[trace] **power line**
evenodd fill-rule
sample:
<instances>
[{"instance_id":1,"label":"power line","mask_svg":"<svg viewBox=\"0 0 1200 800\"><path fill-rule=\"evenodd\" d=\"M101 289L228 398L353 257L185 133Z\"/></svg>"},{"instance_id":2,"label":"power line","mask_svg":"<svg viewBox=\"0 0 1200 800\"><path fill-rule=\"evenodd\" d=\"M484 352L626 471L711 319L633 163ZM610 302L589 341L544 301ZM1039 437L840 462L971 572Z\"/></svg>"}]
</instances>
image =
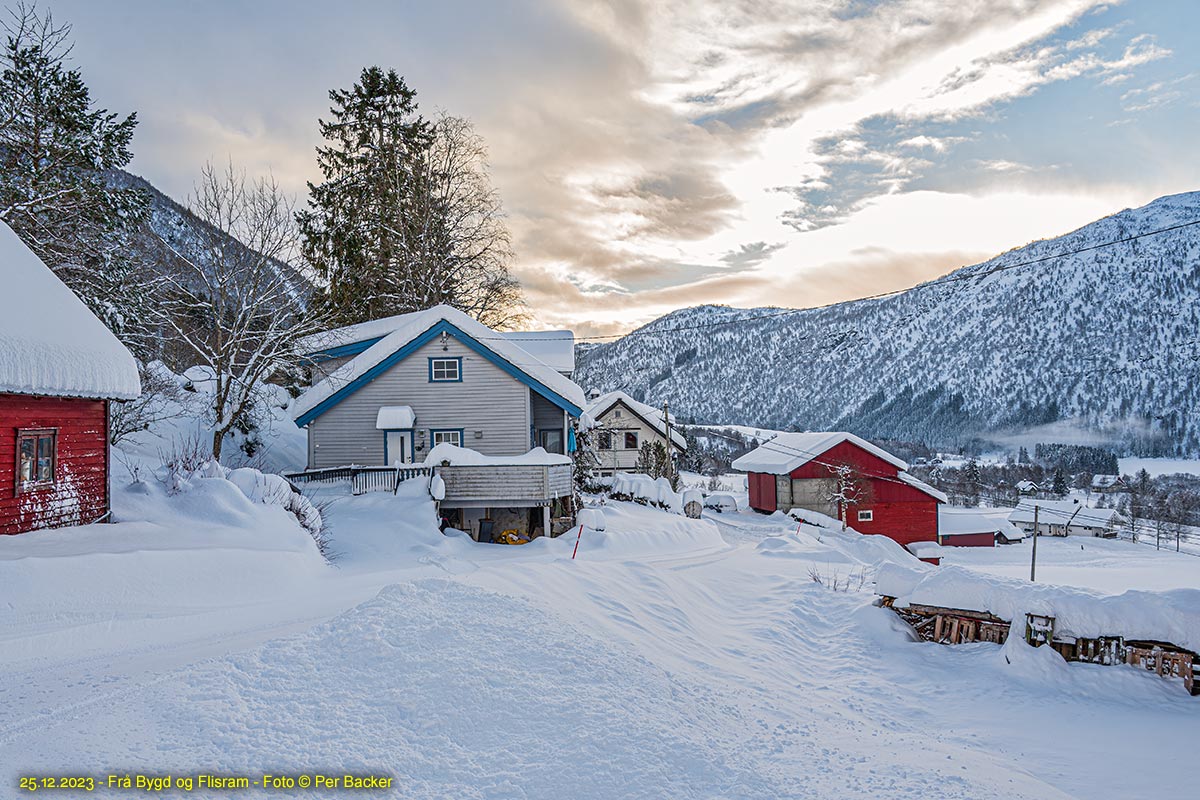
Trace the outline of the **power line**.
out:
<instances>
[{"instance_id":1,"label":"power line","mask_svg":"<svg viewBox=\"0 0 1200 800\"><path fill-rule=\"evenodd\" d=\"M1152 236L1175 231L1200 224L1198 219L1057 253L1005 264L999 264L984 270L963 274L958 271L913 287L897 289L856 298L797 309L783 309L773 312L741 316L735 319L698 323L651 330L643 328L623 334L596 335L583 337L565 336L540 337L534 341L568 340L578 342L588 342L596 340L613 340L636 336L667 334L733 325L766 319L772 319L855 303L881 299L912 291L983 278L999 273L1131 242ZM507 337L483 337L501 339Z\"/></svg>"}]
</instances>

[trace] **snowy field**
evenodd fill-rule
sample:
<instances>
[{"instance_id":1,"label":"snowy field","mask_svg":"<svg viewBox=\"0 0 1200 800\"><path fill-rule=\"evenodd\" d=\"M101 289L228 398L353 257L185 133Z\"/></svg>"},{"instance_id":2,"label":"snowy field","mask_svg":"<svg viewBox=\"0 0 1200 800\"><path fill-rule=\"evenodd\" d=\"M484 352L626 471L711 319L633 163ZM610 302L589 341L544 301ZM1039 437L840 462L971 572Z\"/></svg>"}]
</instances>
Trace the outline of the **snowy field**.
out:
<instances>
[{"instance_id":1,"label":"snowy field","mask_svg":"<svg viewBox=\"0 0 1200 800\"><path fill-rule=\"evenodd\" d=\"M0 666L6 674L0 711L0 797L15 796L18 774L141 772L154 774L350 772L393 775L396 798L1055 798L1078 797L1134 798L1184 792L1194 778L1192 757L1200 707L1179 685L1130 669L1005 660L997 646L913 644L892 612L872 607L871 577L882 562L916 563L889 540L833 530L796 531L786 518L739 513L695 521L625 502L605 505L606 530L585 532L577 561L570 560L573 536L516 547L486 546L436 532L433 506L417 482L405 484L399 496L325 491L337 564L325 567L305 533L274 509L239 499L228 481L204 477L170 498L150 483L117 493L120 515L145 521L0 539ZM1044 578L1109 591L1197 584L1200 559L1121 550L1121 542L1042 541ZM1025 547L955 553L950 559L983 572L1019 575ZM851 591L830 591L813 577L846 579Z\"/></svg>"},{"instance_id":2,"label":"snowy field","mask_svg":"<svg viewBox=\"0 0 1200 800\"><path fill-rule=\"evenodd\" d=\"M1120 471L1122 475L1134 475L1144 468L1153 477L1181 473L1200 476L1200 460L1192 459L1156 458L1127 457L1119 459Z\"/></svg>"},{"instance_id":3,"label":"snowy field","mask_svg":"<svg viewBox=\"0 0 1200 800\"><path fill-rule=\"evenodd\" d=\"M1036 577L1039 582L1080 587L1106 594L1117 594L1132 589L1157 591L1200 587L1200 557L1166 550L1158 551L1153 546L1124 540L1083 537L1043 537L1038 539ZM958 565L989 574L1005 577L1029 579L1032 550L1031 539L1019 543L989 548L944 548L945 563Z\"/></svg>"}]
</instances>

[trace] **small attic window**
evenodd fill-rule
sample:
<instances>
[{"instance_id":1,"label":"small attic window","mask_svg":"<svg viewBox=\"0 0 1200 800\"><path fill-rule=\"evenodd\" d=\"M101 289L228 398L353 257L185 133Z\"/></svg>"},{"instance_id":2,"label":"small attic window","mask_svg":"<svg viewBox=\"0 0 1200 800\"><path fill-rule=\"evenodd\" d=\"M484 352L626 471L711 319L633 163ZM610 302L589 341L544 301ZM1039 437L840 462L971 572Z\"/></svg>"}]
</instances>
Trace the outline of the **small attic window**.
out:
<instances>
[{"instance_id":1,"label":"small attic window","mask_svg":"<svg viewBox=\"0 0 1200 800\"><path fill-rule=\"evenodd\" d=\"M461 370L462 364L462 359L458 357L450 358L430 358L429 363L429 382L462 382Z\"/></svg>"},{"instance_id":2,"label":"small attic window","mask_svg":"<svg viewBox=\"0 0 1200 800\"><path fill-rule=\"evenodd\" d=\"M615 409L613 413L614 418L618 418L622 417L622 411L619 409Z\"/></svg>"}]
</instances>

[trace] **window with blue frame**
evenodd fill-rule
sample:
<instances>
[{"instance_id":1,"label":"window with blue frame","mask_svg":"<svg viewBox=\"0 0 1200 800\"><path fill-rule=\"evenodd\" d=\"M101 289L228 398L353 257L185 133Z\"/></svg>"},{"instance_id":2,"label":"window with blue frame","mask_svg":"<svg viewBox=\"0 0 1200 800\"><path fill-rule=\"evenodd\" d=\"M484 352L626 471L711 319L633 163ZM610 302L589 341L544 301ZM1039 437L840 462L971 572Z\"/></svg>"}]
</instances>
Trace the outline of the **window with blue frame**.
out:
<instances>
[{"instance_id":1,"label":"window with blue frame","mask_svg":"<svg viewBox=\"0 0 1200 800\"><path fill-rule=\"evenodd\" d=\"M462 382L462 357L457 357L429 358L429 382Z\"/></svg>"},{"instance_id":2,"label":"window with blue frame","mask_svg":"<svg viewBox=\"0 0 1200 800\"><path fill-rule=\"evenodd\" d=\"M431 430L430 433L432 445L436 446L443 443L461 447L463 443L463 430L459 429L448 429L444 430Z\"/></svg>"}]
</instances>

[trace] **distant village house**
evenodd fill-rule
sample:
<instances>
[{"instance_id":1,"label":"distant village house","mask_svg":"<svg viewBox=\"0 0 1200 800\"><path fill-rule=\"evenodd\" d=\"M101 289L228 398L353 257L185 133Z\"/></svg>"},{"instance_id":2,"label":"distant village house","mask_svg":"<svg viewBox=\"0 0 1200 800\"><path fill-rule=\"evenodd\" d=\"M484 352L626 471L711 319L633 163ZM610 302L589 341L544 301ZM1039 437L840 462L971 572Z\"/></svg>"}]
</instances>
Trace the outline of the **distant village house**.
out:
<instances>
[{"instance_id":1,"label":"distant village house","mask_svg":"<svg viewBox=\"0 0 1200 800\"><path fill-rule=\"evenodd\" d=\"M601 476L610 476L617 472L630 472L635 471L642 446L646 444L659 444L676 457L686 451L688 442L675 425L673 414L669 426L663 410L638 401L622 391L614 391L591 398L586 410L597 425L595 450L598 461L597 470Z\"/></svg>"},{"instance_id":2,"label":"distant village house","mask_svg":"<svg viewBox=\"0 0 1200 800\"><path fill-rule=\"evenodd\" d=\"M1115 537L1121 519L1116 510L1090 507L1081 504L1076 500L1022 500L1008 516L1008 520L1027 534L1034 534L1035 508L1037 521L1037 536L1068 536Z\"/></svg>"}]
</instances>

